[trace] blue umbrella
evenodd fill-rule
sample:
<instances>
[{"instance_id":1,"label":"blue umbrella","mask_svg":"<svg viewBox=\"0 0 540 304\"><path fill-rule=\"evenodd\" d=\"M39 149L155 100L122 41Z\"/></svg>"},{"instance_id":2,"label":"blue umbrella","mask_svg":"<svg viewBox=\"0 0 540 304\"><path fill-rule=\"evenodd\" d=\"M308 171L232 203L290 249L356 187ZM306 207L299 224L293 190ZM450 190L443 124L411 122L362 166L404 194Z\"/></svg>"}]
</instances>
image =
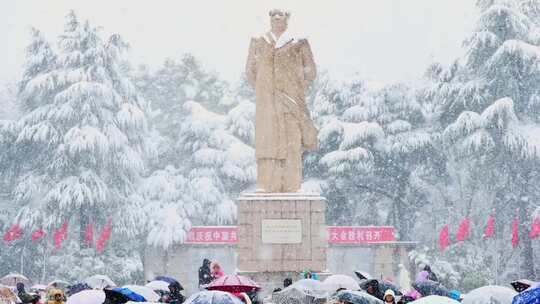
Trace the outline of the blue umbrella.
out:
<instances>
[{"instance_id":1,"label":"blue umbrella","mask_svg":"<svg viewBox=\"0 0 540 304\"><path fill-rule=\"evenodd\" d=\"M241 300L235 296L229 293L225 292L212 290L213 291L203 291L193 295L186 300L183 304L244 304Z\"/></svg>"},{"instance_id":2,"label":"blue umbrella","mask_svg":"<svg viewBox=\"0 0 540 304\"><path fill-rule=\"evenodd\" d=\"M528 289L516 295L513 299L512 304L540 304L540 288L538 287L536 288Z\"/></svg>"},{"instance_id":3,"label":"blue umbrella","mask_svg":"<svg viewBox=\"0 0 540 304\"><path fill-rule=\"evenodd\" d=\"M146 299L142 296L127 288L114 288L113 290L120 293L126 297L131 301L136 302L146 302Z\"/></svg>"}]
</instances>

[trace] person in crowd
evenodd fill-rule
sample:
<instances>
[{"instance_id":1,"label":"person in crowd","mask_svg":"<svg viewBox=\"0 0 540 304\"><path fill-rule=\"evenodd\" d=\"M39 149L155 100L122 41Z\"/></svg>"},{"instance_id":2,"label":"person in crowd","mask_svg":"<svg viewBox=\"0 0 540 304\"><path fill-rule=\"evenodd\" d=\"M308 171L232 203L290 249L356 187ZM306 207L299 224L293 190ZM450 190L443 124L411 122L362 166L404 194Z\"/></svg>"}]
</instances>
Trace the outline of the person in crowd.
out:
<instances>
[{"instance_id":1,"label":"person in crowd","mask_svg":"<svg viewBox=\"0 0 540 304\"><path fill-rule=\"evenodd\" d=\"M23 283L20 282L16 284L17 294L19 298L23 304L37 304L41 298L37 295L32 295L26 292L25 287Z\"/></svg>"},{"instance_id":2,"label":"person in crowd","mask_svg":"<svg viewBox=\"0 0 540 304\"><path fill-rule=\"evenodd\" d=\"M212 273L212 277L214 280L219 278L225 275L221 268L220 264L216 261L213 261L211 265Z\"/></svg>"},{"instance_id":3,"label":"person in crowd","mask_svg":"<svg viewBox=\"0 0 540 304\"><path fill-rule=\"evenodd\" d=\"M67 300L65 295L63 291L59 289L55 288L53 288L49 290L47 298L47 304L64 304L66 301Z\"/></svg>"},{"instance_id":4,"label":"person in crowd","mask_svg":"<svg viewBox=\"0 0 540 304\"><path fill-rule=\"evenodd\" d=\"M290 278L285 278L283 282L283 289L288 287L288 286L292 285L292 279ZM273 292L277 292L282 291L282 288L278 288L280 287L273 289Z\"/></svg>"},{"instance_id":5,"label":"person in crowd","mask_svg":"<svg viewBox=\"0 0 540 304\"><path fill-rule=\"evenodd\" d=\"M383 300L383 294L379 289L379 283L376 279L372 279L367 282L366 292L371 295L381 300Z\"/></svg>"},{"instance_id":6,"label":"person in crowd","mask_svg":"<svg viewBox=\"0 0 540 304\"><path fill-rule=\"evenodd\" d=\"M170 289L169 298L169 302L167 303L176 304L180 304L184 302L185 301L185 297L181 294L181 288L178 282L174 282L169 285L169 291Z\"/></svg>"},{"instance_id":7,"label":"person in crowd","mask_svg":"<svg viewBox=\"0 0 540 304\"><path fill-rule=\"evenodd\" d=\"M285 278L283 282L284 289L285 288L286 288L291 285L292 285L292 279L290 278Z\"/></svg>"},{"instance_id":8,"label":"person in crowd","mask_svg":"<svg viewBox=\"0 0 540 304\"><path fill-rule=\"evenodd\" d=\"M204 289L204 285L205 286L211 283L213 279L212 276L211 267L210 269L211 262L210 260L205 258L202 265L199 269L199 289Z\"/></svg>"},{"instance_id":9,"label":"person in crowd","mask_svg":"<svg viewBox=\"0 0 540 304\"><path fill-rule=\"evenodd\" d=\"M384 303L389 304L396 304L395 298L395 294L393 290L389 289L385 291L383 298Z\"/></svg>"},{"instance_id":10,"label":"person in crowd","mask_svg":"<svg viewBox=\"0 0 540 304\"><path fill-rule=\"evenodd\" d=\"M427 272L429 274L427 278L427 279L432 281L439 282L438 278L434 272L432 271L430 266L426 264L423 270Z\"/></svg>"},{"instance_id":11,"label":"person in crowd","mask_svg":"<svg viewBox=\"0 0 540 304\"><path fill-rule=\"evenodd\" d=\"M302 272L302 278L304 279L308 279L319 280L319 276L314 272L313 273L310 269L306 269L306 270Z\"/></svg>"}]
</instances>

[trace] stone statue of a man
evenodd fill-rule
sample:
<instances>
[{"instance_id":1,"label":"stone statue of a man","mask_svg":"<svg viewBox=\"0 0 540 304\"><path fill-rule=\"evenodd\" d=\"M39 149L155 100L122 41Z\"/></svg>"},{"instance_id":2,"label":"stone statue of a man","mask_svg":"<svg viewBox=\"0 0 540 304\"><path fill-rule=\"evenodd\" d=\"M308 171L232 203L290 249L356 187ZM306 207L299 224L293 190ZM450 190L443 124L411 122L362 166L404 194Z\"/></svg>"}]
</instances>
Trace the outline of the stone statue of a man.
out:
<instances>
[{"instance_id":1,"label":"stone statue of a man","mask_svg":"<svg viewBox=\"0 0 540 304\"><path fill-rule=\"evenodd\" d=\"M317 144L317 133L307 108L305 94L309 87L316 77L316 68L310 46L307 40L291 37L286 30L290 13L282 10L270 10L271 30L257 38L252 38L250 44L246 67L247 82L256 90L256 117L255 146L257 162L257 182L259 191L268 192L297 192L300 188L302 177L302 155L304 151L315 149Z\"/></svg>"}]
</instances>

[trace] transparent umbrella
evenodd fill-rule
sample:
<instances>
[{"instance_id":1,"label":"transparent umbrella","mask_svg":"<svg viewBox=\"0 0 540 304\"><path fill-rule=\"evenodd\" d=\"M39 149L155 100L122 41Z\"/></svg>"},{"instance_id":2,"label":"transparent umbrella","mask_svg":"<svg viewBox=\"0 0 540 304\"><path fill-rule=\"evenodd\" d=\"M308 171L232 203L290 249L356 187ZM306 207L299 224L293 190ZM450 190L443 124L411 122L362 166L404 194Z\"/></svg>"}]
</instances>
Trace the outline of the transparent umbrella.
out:
<instances>
[{"instance_id":1,"label":"transparent umbrella","mask_svg":"<svg viewBox=\"0 0 540 304\"><path fill-rule=\"evenodd\" d=\"M465 304L512 304L512 301L517 292L507 287L499 286L485 286L473 290L465 295L464 295L462 303Z\"/></svg>"},{"instance_id":2,"label":"transparent umbrella","mask_svg":"<svg viewBox=\"0 0 540 304\"><path fill-rule=\"evenodd\" d=\"M29 281L29 279L23 275L18 273L11 273L5 276L0 279L0 283L6 285L10 286L14 286L18 283L22 283L27 284Z\"/></svg>"}]
</instances>

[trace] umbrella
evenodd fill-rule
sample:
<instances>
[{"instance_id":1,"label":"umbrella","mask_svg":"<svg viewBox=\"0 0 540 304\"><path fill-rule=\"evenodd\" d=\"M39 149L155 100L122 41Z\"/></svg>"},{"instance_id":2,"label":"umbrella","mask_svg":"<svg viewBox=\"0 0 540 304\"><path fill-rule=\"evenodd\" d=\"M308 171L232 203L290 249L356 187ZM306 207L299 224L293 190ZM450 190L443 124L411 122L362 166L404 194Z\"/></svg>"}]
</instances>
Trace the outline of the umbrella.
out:
<instances>
[{"instance_id":1,"label":"umbrella","mask_svg":"<svg viewBox=\"0 0 540 304\"><path fill-rule=\"evenodd\" d=\"M423 282L417 282L413 283L413 288L419 292L423 296L437 295L446 297L450 297L450 291L445 287L438 282L433 281L429 280L427 280Z\"/></svg>"},{"instance_id":2,"label":"umbrella","mask_svg":"<svg viewBox=\"0 0 540 304\"><path fill-rule=\"evenodd\" d=\"M149 302L158 302L160 298L160 296L150 288L145 286L133 285L126 285L122 287L130 290L142 296Z\"/></svg>"},{"instance_id":3,"label":"umbrella","mask_svg":"<svg viewBox=\"0 0 540 304\"><path fill-rule=\"evenodd\" d=\"M139 302L146 302L146 299L141 295L127 288L115 288L111 290L105 289L106 298L109 298L109 294L112 294L111 295L115 292L120 294L124 296L127 300L123 302L120 303L124 303L128 301ZM112 296L117 298L117 295Z\"/></svg>"},{"instance_id":4,"label":"umbrella","mask_svg":"<svg viewBox=\"0 0 540 304\"><path fill-rule=\"evenodd\" d=\"M45 291L47 289L47 285L39 284L35 284L29 288L35 291Z\"/></svg>"},{"instance_id":5,"label":"umbrella","mask_svg":"<svg viewBox=\"0 0 540 304\"><path fill-rule=\"evenodd\" d=\"M236 275L225 275L210 283L206 288L208 290L217 290L221 291L237 293L248 292L252 292L260 290L261 288L259 285L250 279L244 276Z\"/></svg>"},{"instance_id":6,"label":"umbrella","mask_svg":"<svg viewBox=\"0 0 540 304\"><path fill-rule=\"evenodd\" d=\"M473 290L465 295L464 295L462 303L465 304L511 304L514 297L517 293L513 290L507 287L499 286L485 286Z\"/></svg>"},{"instance_id":7,"label":"umbrella","mask_svg":"<svg viewBox=\"0 0 540 304\"><path fill-rule=\"evenodd\" d=\"M512 287L518 292L521 292L527 289L532 286L536 285L536 282L526 279L522 279L515 281L511 282Z\"/></svg>"},{"instance_id":8,"label":"umbrella","mask_svg":"<svg viewBox=\"0 0 540 304\"><path fill-rule=\"evenodd\" d=\"M355 304L382 304L383 302L377 298L370 295L364 292L358 291L351 291L345 290L347 291L342 291L338 292L336 296L339 300L350 303Z\"/></svg>"},{"instance_id":9,"label":"umbrella","mask_svg":"<svg viewBox=\"0 0 540 304\"><path fill-rule=\"evenodd\" d=\"M536 287L538 288L532 288L524 291L516 295L513 299L512 304L540 304L540 288Z\"/></svg>"},{"instance_id":10,"label":"umbrella","mask_svg":"<svg viewBox=\"0 0 540 304\"><path fill-rule=\"evenodd\" d=\"M66 287L70 285L70 283L66 281L58 279L56 279L48 283L48 286L53 286L53 285L57 287L62 287L60 286Z\"/></svg>"},{"instance_id":11,"label":"umbrella","mask_svg":"<svg viewBox=\"0 0 540 304\"><path fill-rule=\"evenodd\" d=\"M103 304L106 298L105 293L103 290L83 290L69 297L66 303L67 304Z\"/></svg>"},{"instance_id":12,"label":"umbrella","mask_svg":"<svg viewBox=\"0 0 540 304\"><path fill-rule=\"evenodd\" d=\"M203 291L195 294L188 298L183 304L243 304L243 302L235 296L229 293L220 291L213 290L211 291Z\"/></svg>"},{"instance_id":13,"label":"umbrella","mask_svg":"<svg viewBox=\"0 0 540 304\"><path fill-rule=\"evenodd\" d=\"M88 284L84 283L77 283L67 287L67 292L69 296L73 295L84 290L87 290L92 289Z\"/></svg>"},{"instance_id":14,"label":"umbrella","mask_svg":"<svg viewBox=\"0 0 540 304\"><path fill-rule=\"evenodd\" d=\"M357 290L361 289L357 281L353 278L349 276L336 274L337 275L332 275L326 278L323 283L327 290L332 291L336 291L343 288L349 290Z\"/></svg>"},{"instance_id":15,"label":"umbrella","mask_svg":"<svg viewBox=\"0 0 540 304\"><path fill-rule=\"evenodd\" d=\"M323 283L317 280L309 279L303 279L298 281L284 289L278 292L274 292L272 295L272 302L277 304L294 303L302 303L311 304L324 303L329 295L329 293Z\"/></svg>"},{"instance_id":16,"label":"umbrella","mask_svg":"<svg viewBox=\"0 0 540 304\"><path fill-rule=\"evenodd\" d=\"M381 282L379 282L379 289L383 294L386 290L390 289L394 292L396 296L401 296L402 294L399 287L396 285L392 283L385 281Z\"/></svg>"},{"instance_id":17,"label":"umbrella","mask_svg":"<svg viewBox=\"0 0 540 304\"><path fill-rule=\"evenodd\" d=\"M158 280L156 281L152 281L146 284L145 286L153 290L164 291L168 292L170 291L169 288L170 283L163 281Z\"/></svg>"},{"instance_id":18,"label":"umbrella","mask_svg":"<svg viewBox=\"0 0 540 304\"><path fill-rule=\"evenodd\" d=\"M0 283L10 286L14 286L18 283L23 283L25 284L29 282L29 279L23 275L21 274L15 273L11 273L5 276L0 279Z\"/></svg>"},{"instance_id":19,"label":"umbrella","mask_svg":"<svg viewBox=\"0 0 540 304\"><path fill-rule=\"evenodd\" d=\"M361 280L367 280L372 279L372 277L369 273L362 271L354 271L355 275Z\"/></svg>"},{"instance_id":20,"label":"umbrella","mask_svg":"<svg viewBox=\"0 0 540 304\"><path fill-rule=\"evenodd\" d=\"M90 277L89 277L83 281L89 285L89 286L93 288L97 288L101 289L108 286L116 286L116 285L108 276L104 275L95 275Z\"/></svg>"},{"instance_id":21,"label":"umbrella","mask_svg":"<svg viewBox=\"0 0 540 304\"><path fill-rule=\"evenodd\" d=\"M461 303L448 297L435 295L429 295L431 296L424 297L409 303L416 304L458 304Z\"/></svg>"},{"instance_id":22,"label":"umbrella","mask_svg":"<svg viewBox=\"0 0 540 304\"><path fill-rule=\"evenodd\" d=\"M153 279L155 280L168 282L170 284L180 284L176 279L171 277L165 276L158 276Z\"/></svg>"}]
</instances>

